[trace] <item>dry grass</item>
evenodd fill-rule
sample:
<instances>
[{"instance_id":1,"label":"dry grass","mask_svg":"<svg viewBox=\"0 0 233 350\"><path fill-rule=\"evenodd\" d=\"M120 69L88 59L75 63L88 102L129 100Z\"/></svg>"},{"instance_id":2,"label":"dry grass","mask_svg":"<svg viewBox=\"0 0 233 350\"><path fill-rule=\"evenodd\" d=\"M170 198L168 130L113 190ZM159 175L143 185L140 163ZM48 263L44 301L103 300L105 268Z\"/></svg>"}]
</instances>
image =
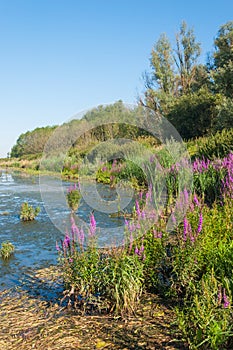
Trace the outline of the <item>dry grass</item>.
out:
<instances>
[{"instance_id":1,"label":"dry grass","mask_svg":"<svg viewBox=\"0 0 233 350\"><path fill-rule=\"evenodd\" d=\"M145 296L136 315L126 319L115 318L111 315L80 315L63 307L53 300L49 302L45 300L39 295L35 296L35 290L32 290L34 284L35 289L39 289L43 283L46 287L51 288L55 286L55 280L59 276L55 268L38 271L28 288L11 291L5 291L0 294L0 350L27 350L36 349L40 350L83 349L154 349L185 349L181 341L173 341L174 337L178 337L176 330L171 324L174 317L172 310L167 306L163 305L161 301L157 297L149 295Z\"/></svg>"}]
</instances>

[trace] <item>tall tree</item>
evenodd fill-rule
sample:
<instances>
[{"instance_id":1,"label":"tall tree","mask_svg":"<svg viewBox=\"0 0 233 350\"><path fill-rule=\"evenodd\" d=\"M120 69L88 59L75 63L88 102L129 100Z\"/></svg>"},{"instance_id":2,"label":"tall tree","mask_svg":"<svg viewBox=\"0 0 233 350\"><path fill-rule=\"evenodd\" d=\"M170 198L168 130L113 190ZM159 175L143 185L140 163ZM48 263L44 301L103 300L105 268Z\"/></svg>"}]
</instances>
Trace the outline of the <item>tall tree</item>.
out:
<instances>
[{"instance_id":1,"label":"tall tree","mask_svg":"<svg viewBox=\"0 0 233 350\"><path fill-rule=\"evenodd\" d=\"M194 30L188 28L186 22L183 21L181 24L179 33L176 36L176 46L174 58L177 68L179 76L179 84L180 92L183 94L191 91L191 87L195 80L196 73L197 67L197 61L200 55L201 51L200 43L196 42L196 39L194 34Z\"/></svg>"},{"instance_id":2,"label":"tall tree","mask_svg":"<svg viewBox=\"0 0 233 350\"><path fill-rule=\"evenodd\" d=\"M216 90L223 93L226 97L233 97L233 21L230 21L220 27L217 36L215 40L215 51L213 56L214 58L213 77L215 84Z\"/></svg>"},{"instance_id":3,"label":"tall tree","mask_svg":"<svg viewBox=\"0 0 233 350\"><path fill-rule=\"evenodd\" d=\"M169 98L174 94L175 84L176 79L174 69L174 60L171 45L168 38L167 38L166 34L162 34L157 41L154 46L151 52L150 62L151 70L152 70L151 74L145 74L144 79L146 88L145 97L145 104L151 108L158 110L163 113Z\"/></svg>"},{"instance_id":4,"label":"tall tree","mask_svg":"<svg viewBox=\"0 0 233 350\"><path fill-rule=\"evenodd\" d=\"M172 49L169 41L166 34L162 34L157 42L153 48L151 54L151 65L153 73L152 80L158 88L165 92L165 93L172 94L174 90L175 79L174 68L174 60L172 54Z\"/></svg>"},{"instance_id":5,"label":"tall tree","mask_svg":"<svg viewBox=\"0 0 233 350\"><path fill-rule=\"evenodd\" d=\"M202 82L206 73L203 68L197 64L198 58L201 52L200 45L196 40L193 29L189 29L186 23L182 22L179 32L176 37L176 48L173 50L169 41L166 35L162 34L152 49L150 60L151 72L150 74L146 74L144 78L146 90L144 94L144 101L140 101L141 103L162 113L163 114L167 114L172 104L173 99L180 95L191 92L193 87L195 91L202 86Z\"/></svg>"}]
</instances>

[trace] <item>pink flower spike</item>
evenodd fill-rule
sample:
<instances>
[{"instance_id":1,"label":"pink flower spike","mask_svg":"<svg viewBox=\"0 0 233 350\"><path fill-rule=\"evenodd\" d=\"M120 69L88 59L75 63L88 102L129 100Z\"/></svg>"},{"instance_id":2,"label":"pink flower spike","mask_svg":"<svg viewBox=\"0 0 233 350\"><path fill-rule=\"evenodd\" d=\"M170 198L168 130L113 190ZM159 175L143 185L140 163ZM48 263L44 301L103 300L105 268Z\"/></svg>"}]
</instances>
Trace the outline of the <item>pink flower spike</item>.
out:
<instances>
[{"instance_id":1,"label":"pink flower spike","mask_svg":"<svg viewBox=\"0 0 233 350\"><path fill-rule=\"evenodd\" d=\"M185 242L187 240L188 226L188 221L186 217L185 217L183 221L184 228L183 233L183 238Z\"/></svg>"},{"instance_id":2,"label":"pink flower spike","mask_svg":"<svg viewBox=\"0 0 233 350\"><path fill-rule=\"evenodd\" d=\"M137 199L135 203L136 207L136 212L139 218L141 214L141 213L138 200Z\"/></svg>"},{"instance_id":3,"label":"pink flower spike","mask_svg":"<svg viewBox=\"0 0 233 350\"><path fill-rule=\"evenodd\" d=\"M96 223L95 218L93 213L91 213L90 218L90 232L91 236L95 235L96 229Z\"/></svg>"},{"instance_id":4,"label":"pink flower spike","mask_svg":"<svg viewBox=\"0 0 233 350\"><path fill-rule=\"evenodd\" d=\"M137 246L135 248L134 254L135 252L135 255L139 255L139 250Z\"/></svg>"},{"instance_id":5,"label":"pink flower spike","mask_svg":"<svg viewBox=\"0 0 233 350\"><path fill-rule=\"evenodd\" d=\"M139 251L139 255L141 255L144 251L144 245L142 244Z\"/></svg>"},{"instance_id":6,"label":"pink flower spike","mask_svg":"<svg viewBox=\"0 0 233 350\"><path fill-rule=\"evenodd\" d=\"M194 194L193 201L195 205L199 207L200 205L200 204L196 195L197 194Z\"/></svg>"},{"instance_id":7,"label":"pink flower spike","mask_svg":"<svg viewBox=\"0 0 233 350\"><path fill-rule=\"evenodd\" d=\"M79 230L78 236L78 240L81 246L83 246L85 236L84 233L84 232L82 228Z\"/></svg>"},{"instance_id":8,"label":"pink flower spike","mask_svg":"<svg viewBox=\"0 0 233 350\"><path fill-rule=\"evenodd\" d=\"M224 305L223 306L224 308L228 308L230 306L230 302L227 296L226 297L225 289L224 287L223 292L223 299Z\"/></svg>"},{"instance_id":9,"label":"pink flower spike","mask_svg":"<svg viewBox=\"0 0 233 350\"><path fill-rule=\"evenodd\" d=\"M145 219L146 217L146 215L144 209L141 213L142 219Z\"/></svg>"},{"instance_id":10,"label":"pink flower spike","mask_svg":"<svg viewBox=\"0 0 233 350\"><path fill-rule=\"evenodd\" d=\"M202 229L203 220L203 217L202 212L200 212L199 221L197 231L198 235L201 231Z\"/></svg>"},{"instance_id":11,"label":"pink flower spike","mask_svg":"<svg viewBox=\"0 0 233 350\"><path fill-rule=\"evenodd\" d=\"M133 236L131 232L130 237L129 253L130 252L131 252L133 244Z\"/></svg>"},{"instance_id":12,"label":"pink flower spike","mask_svg":"<svg viewBox=\"0 0 233 350\"><path fill-rule=\"evenodd\" d=\"M56 243L56 250L59 251L60 251L60 248L57 242Z\"/></svg>"}]
</instances>

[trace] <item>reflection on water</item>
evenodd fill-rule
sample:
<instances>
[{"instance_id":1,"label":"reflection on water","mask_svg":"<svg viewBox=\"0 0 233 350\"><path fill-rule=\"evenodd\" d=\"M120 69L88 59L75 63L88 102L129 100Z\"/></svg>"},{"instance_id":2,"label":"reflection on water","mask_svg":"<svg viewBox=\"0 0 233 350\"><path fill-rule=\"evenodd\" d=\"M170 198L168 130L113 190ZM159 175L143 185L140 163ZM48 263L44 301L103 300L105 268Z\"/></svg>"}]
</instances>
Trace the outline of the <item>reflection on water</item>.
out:
<instances>
[{"instance_id":1,"label":"reflection on water","mask_svg":"<svg viewBox=\"0 0 233 350\"><path fill-rule=\"evenodd\" d=\"M19 284L23 276L33 269L47 267L52 264L56 264L57 258L57 253L55 247L55 242L63 238L63 232L57 229L51 220L42 201L38 177L34 176L30 176L18 172L8 173L2 170L0 173L0 244L4 241L8 240L13 243L16 249L14 254L9 261L4 261L0 258L0 290ZM95 211L95 216L98 226L109 230L110 236L112 228L123 227L124 218L110 218L108 213L101 213L101 211ZM49 192L50 200L53 206L53 215L63 222L67 229L69 229L68 224L70 221L70 210L66 207L61 207L57 199L57 192ZM40 206L41 212L34 222L20 222L19 215L21 204L25 201L34 206ZM89 216L92 209L84 200L82 200L76 216L76 222L80 219L88 224L89 220ZM116 193L104 185L98 184L97 186L99 194L106 200L115 200ZM102 244L107 243L110 237L106 235L100 238ZM66 191L69 183L63 182L64 191ZM129 208L134 204L131 202Z\"/></svg>"}]
</instances>

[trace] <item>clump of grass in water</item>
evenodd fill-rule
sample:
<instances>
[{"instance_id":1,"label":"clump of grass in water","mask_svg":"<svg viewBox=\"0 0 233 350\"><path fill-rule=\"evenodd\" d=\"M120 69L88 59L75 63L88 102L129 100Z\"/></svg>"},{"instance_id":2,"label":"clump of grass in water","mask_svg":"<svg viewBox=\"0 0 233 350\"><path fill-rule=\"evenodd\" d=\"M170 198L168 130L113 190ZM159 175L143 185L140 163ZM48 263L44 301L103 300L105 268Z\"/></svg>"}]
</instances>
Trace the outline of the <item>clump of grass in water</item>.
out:
<instances>
[{"instance_id":1,"label":"clump of grass in water","mask_svg":"<svg viewBox=\"0 0 233 350\"><path fill-rule=\"evenodd\" d=\"M3 242L1 246L0 253L1 257L5 260L6 260L13 254L15 249L14 245L10 242L6 241L7 242Z\"/></svg>"},{"instance_id":2,"label":"clump of grass in water","mask_svg":"<svg viewBox=\"0 0 233 350\"><path fill-rule=\"evenodd\" d=\"M76 184L72 185L68 188L68 191L66 195L67 202L69 207L73 212L77 210L78 209L81 198L81 194L79 190L79 189Z\"/></svg>"},{"instance_id":3,"label":"clump of grass in water","mask_svg":"<svg viewBox=\"0 0 233 350\"><path fill-rule=\"evenodd\" d=\"M30 205L26 202L24 202L21 207L20 218L23 221L33 221L37 215L38 215L40 211L40 207L32 208L34 207Z\"/></svg>"}]
</instances>

